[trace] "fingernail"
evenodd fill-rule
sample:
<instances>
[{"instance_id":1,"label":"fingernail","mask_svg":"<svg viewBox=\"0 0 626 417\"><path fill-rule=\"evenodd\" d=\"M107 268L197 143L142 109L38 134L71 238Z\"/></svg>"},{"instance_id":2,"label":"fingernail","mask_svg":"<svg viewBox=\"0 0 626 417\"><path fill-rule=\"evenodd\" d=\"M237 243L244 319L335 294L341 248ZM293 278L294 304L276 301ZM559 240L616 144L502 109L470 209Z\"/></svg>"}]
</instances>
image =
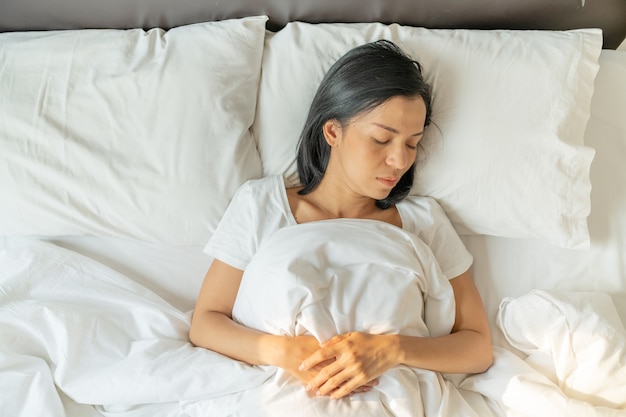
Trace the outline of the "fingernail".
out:
<instances>
[{"instance_id":1,"label":"fingernail","mask_svg":"<svg viewBox=\"0 0 626 417\"><path fill-rule=\"evenodd\" d=\"M304 364L302 364L299 366L299 370L302 371L303 371L305 367Z\"/></svg>"},{"instance_id":2,"label":"fingernail","mask_svg":"<svg viewBox=\"0 0 626 417\"><path fill-rule=\"evenodd\" d=\"M308 383L305 387L306 392L307 391L310 391L311 389L311 387Z\"/></svg>"}]
</instances>

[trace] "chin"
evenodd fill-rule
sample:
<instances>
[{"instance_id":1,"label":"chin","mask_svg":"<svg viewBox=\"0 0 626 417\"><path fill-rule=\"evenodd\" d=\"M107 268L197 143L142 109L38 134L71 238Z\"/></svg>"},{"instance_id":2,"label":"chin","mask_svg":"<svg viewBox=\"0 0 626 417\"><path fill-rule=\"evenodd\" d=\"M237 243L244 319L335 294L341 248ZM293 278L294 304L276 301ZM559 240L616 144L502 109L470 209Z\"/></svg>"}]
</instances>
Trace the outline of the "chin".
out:
<instances>
[{"instance_id":1,"label":"chin","mask_svg":"<svg viewBox=\"0 0 626 417\"><path fill-rule=\"evenodd\" d=\"M381 200L387 198L391 192L393 188L386 187L381 185L377 180L376 183L367 187L362 187L362 195L369 197L375 200Z\"/></svg>"},{"instance_id":2,"label":"chin","mask_svg":"<svg viewBox=\"0 0 626 417\"><path fill-rule=\"evenodd\" d=\"M386 199L389 195L391 191L392 190L390 190L380 191L382 192L373 193L373 195L371 197L375 200L381 200Z\"/></svg>"}]
</instances>

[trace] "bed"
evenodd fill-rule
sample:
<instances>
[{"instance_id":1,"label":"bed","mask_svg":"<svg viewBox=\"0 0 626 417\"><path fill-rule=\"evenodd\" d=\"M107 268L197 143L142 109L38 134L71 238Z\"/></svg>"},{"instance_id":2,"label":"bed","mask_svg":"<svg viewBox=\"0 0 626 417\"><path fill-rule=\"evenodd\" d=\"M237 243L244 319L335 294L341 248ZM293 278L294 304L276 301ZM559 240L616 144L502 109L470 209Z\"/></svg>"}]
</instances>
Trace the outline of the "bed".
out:
<instances>
[{"instance_id":1,"label":"bed","mask_svg":"<svg viewBox=\"0 0 626 417\"><path fill-rule=\"evenodd\" d=\"M400 416L626 416L626 41L626 3L620 0L420 1L291 1L279 0L212 2L136 0L121 2L54 0L42 5L33 1L3 0L0 10L0 416L315 416L319 415ZM426 133L412 193L437 198L475 260L471 269L490 320L495 362L487 372L475 375L446 375L398 369L371 392L336 401L311 398L279 370L247 365L192 345L188 339L190 317L203 277L212 260L202 251L237 188L246 181L274 175L296 185L294 148L309 102L325 70L349 47L380 38L392 39L422 63L435 92L433 124ZM384 227L368 235L358 224L345 224L354 231L338 233L334 227L305 227L278 240L273 252L306 258L308 245L321 235L343 248L357 241L365 264L403 257L376 249L382 240L392 246L402 239ZM304 315L291 304L265 300L265 304L241 303L240 316L273 330ZM423 315L437 318L449 310L436 283L425 281L422 293L434 300ZM369 295L371 303L391 300L401 281ZM433 334L447 324L436 319L424 323ZM262 289L247 286L249 301ZM320 327L320 339L333 336ZM371 314L365 305L357 314Z\"/></svg>"}]
</instances>

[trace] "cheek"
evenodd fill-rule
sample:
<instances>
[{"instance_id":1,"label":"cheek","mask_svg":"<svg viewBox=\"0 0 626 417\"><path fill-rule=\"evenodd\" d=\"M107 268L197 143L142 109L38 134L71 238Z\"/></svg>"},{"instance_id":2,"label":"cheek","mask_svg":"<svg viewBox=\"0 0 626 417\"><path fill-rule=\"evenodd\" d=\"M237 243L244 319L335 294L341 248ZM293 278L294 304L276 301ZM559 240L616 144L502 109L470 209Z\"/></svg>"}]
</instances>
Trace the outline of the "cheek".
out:
<instances>
[{"instance_id":1,"label":"cheek","mask_svg":"<svg viewBox=\"0 0 626 417\"><path fill-rule=\"evenodd\" d=\"M372 149L372 147L363 146L353 150L353 151L349 156L351 160L349 162L356 170L367 171L385 164L385 160L384 153L378 148Z\"/></svg>"},{"instance_id":2,"label":"cheek","mask_svg":"<svg viewBox=\"0 0 626 417\"><path fill-rule=\"evenodd\" d=\"M354 155L358 155L361 160L376 161L384 160L384 147L368 141L364 140L359 146L355 146L351 149Z\"/></svg>"},{"instance_id":3,"label":"cheek","mask_svg":"<svg viewBox=\"0 0 626 417\"><path fill-rule=\"evenodd\" d=\"M367 176L381 166L385 164L385 157L384 152L381 147L373 143L369 143L367 138L359 138L351 137L349 138L343 138L346 140L337 148L335 148L338 152L339 159L346 170L352 172L352 175L363 176Z\"/></svg>"}]
</instances>

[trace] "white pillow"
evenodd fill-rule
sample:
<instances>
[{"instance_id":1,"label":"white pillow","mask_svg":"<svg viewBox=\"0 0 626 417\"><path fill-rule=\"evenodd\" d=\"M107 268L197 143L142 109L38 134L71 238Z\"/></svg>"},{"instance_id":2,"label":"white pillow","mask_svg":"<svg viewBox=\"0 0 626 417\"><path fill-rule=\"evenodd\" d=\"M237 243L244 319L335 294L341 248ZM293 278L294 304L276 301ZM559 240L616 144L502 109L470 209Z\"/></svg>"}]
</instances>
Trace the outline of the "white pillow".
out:
<instances>
[{"instance_id":1,"label":"white pillow","mask_svg":"<svg viewBox=\"0 0 626 417\"><path fill-rule=\"evenodd\" d=\"M72 235L85 234L117 236L175 244L205 244L235 191L244 181L261 176L260 158L249 129L253 121L267 17L258 17L184 26L168 30L97 30L9 33L0 34L0 191L4 199L0 207L0 235Z\"/></svg>"},{"instance_id":2,"label":"white pillow","mask_svg":"<svg viewBox=\"0 0 626 417\"><path fill-rule=\"evenodd\" d=\"M257 114L253 127L263 164L264 175L283 174L293 186L298 183L295 162L295 149L311 100L324 73L343 54L357 45L383 38L394 41L424 66L426 77L434 89L434 125L429 128L423 142L425 151L420 161L413 193L432 196L439 201L460 233L543 239L563 247L582 248L590 246L586 219L590 211L590 192L589 171L594 151L583 146L583 136L589 116L590 104L602 41L601 31L594 29L569 31L437 30L378 24L322 24L290 23L275 35L266 39Z\"/></svg>"}]
</instances>

